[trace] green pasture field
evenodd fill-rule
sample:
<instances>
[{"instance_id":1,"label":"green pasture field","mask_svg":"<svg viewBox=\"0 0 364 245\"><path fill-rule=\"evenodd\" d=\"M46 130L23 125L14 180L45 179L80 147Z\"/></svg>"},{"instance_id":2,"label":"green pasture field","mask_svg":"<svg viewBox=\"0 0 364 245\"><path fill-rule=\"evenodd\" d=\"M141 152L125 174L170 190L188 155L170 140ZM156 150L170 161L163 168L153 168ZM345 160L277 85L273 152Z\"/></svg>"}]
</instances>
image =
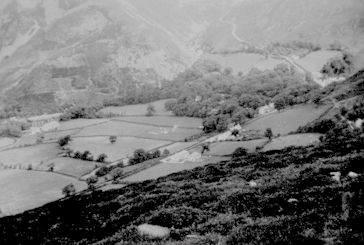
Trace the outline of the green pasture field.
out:
<instances>
[{"instance_id":1,"label":"green pasture field","mask_svg":"<svg viewBox=\"0 0 364 245\"><path fill-rule=\"evenodd\" d=\"M168 127L172 127L193 128L198 128L203 125L202 124L202 119L198 118L186 117L164 116L128 116L124 117L117 118L114 120L118 120L126 122L150 125Z\"/></svg>"},{"instance_id":2,"label":"green pasture field","mask_svg":"<svg viewBox=\"0 0 364 245\"><path fill-rule=\"evenodd\" d=\"M60 131L65 130L75 129L82 128L93 125L102 123L108 121L108 119L75 119L73 120L65 121L60 123Z\"/></svg>"},{"instance_id":3,"label":"green pasture field","mask_svg":"<svg viewBox=\"0 0 364 245\"><path fill-rule=\"evenodd\" d=\"M34 169L37 169L37 166L51 159L57 158L59 151L57 144L53 143L48 144L43 144L26 147L14 148L15 149L5 150L0 152L0 162L4 165L10 166L22 169L28 168L30 163Z\"/></svg>"},{"instance_id":4,"label":"green pasture field","mask_svg":"<svg viewBox=\"0 0 364 245\"><path fill-rule=\"evenodd\" d=\"M85 182L79 181L73 178L54 173L22 170L0 170L0 207L4 215L15 214L44 205L45 204L63 197L62 188L68 184L73 183L77 191L84 190L87 186Z\"/></svg>"},{"instance_id":5,"label":"green pasture field","mask_svg":"<svg viewBox=\"0 0 364 245\"><path fill-rule=\"evenodd\" d=\"M316 107L313 105L307 105L303 106L299 106L279 112L273 113L254 120L243 127L243 130L258 130L262 135L267 128L271 128L274 135L280 134L283 135L293 132L298 129L299 126L303 126L312 121L316 119L325 112L329 108L326 106Z\"/></svg>"},{"instance_id":6,"label":"green pasture field","mask_svg":"<svg viewBox=\"0 0 364 245\"><path fill-rule=\"evenodd\" d=\"M108 156L107 161L111 162L125 158L132 155L136 149L142 148L148 151L149 150L153 149L170 144L172 142L162 140L146 139L131 137L118 137L116 142L113 144L109 142L109 137L82 137L78 138L74 138L71 142L69 146L74 152L79 151L82 153L86 150L90 151L95 160L100 154L104 153Z\"/></svg>"},{"instance_id":7,"label":"green pasture field","mask_svg":"<svg viewBox=\"0 0 364 245\"><path fill-rule=\"evenodd\" d=\"M183 141L187 137L201 133L201 129L186 129L182 128L160 127L150 126L117 121L111 121L103 124L88 127L83 129L76 135L77 137L84 136L108 136L112 135L119 136L138 137L142 138L151 139L173 141Z\"/></svg>"},{"instance_id":8,"label":"green pasture field","mask_svg":"<svg viewBox=\"0 0 364 245\"><path fill-rule=\"evenodd\" d=\"M320 134L311 134L307 133L309 134L299 134L289 135L273 139L272 141L263 148L263 151L275 150L279 150L290 146L307 146L313 144L320 142L319 141Z\"/></svg>"},{"instance_id":9,"label":"green pasture field","mask_svg":"<svg viewBox=\"0 0 364 245\"><path fill-rule=\"evenodd\" d=\"M57 140L68 135L72 136L78 133L82 129L69 129L71 130L57 131L44 133L44 141L59 141Z\"/></svg>"},{"instance_id":10,"label":"green pasture field","mask_svg":"<svg viewBox=\"0 0 364 245\"><path fill-rule=\"evenodd\" d=\"M338 55L340 55L340 51L321 50L319 51L313 52L300 59L296 60L297 63L312 73L319 73L325 64L332 58Z\"/></svg>"},{"instance_id":11,"label":"green pasture field","mask_svg":"<svg viewBox=\"0 0 364 245\"><path fill-rule=\"evenodd\" d=\"M49 170L50 166L54 165L54 172L67 175L72 176L76 178L79 178L91 172L95 169L96 166L100 166L103 164L99 163L70 158L63 157L59 157L59 158L52 159L38 166L38 169L46 171Z\"/></svg>"}]
</instances>

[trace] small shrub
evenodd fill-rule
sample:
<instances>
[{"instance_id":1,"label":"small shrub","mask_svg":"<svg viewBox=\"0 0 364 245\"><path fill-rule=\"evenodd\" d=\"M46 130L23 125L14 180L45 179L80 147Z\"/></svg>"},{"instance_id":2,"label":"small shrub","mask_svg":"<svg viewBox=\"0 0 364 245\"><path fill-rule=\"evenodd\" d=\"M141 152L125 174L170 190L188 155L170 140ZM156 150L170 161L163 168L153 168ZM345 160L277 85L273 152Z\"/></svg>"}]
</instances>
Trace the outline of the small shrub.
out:
<instances>
[{"instance_id":1,"label":"small shrub","mask_svg":"<svg viewBox=\"0 0 364 245\"><path fill-rule=\"evenodd\" d=\"M100 154L97 158L97 160L95 161L103 163L106 161L107 157L107 155L105 154Z\"/></svg>"},{"instance_id":2,"label":"small shrub","mask_svg":"<svg viewBox=\"0 0 364 245\"><path fill-rule=\"evenodd\" d=\"M168 149L164 149L162 155L164 157L169 156L170 155L170 151Z\"/></svg>"},{"instance_id":3,"label":"small shrub","mask_svg":"<svg viewBox=\"0 0 364 245\"><path fill-rule=\"evenodd\" d=\"M68 145L71 140L71 136L70 135L66 135L68 136L63 137L58 140L58 143L60 147L64 147L64 146Z\"/></svg>"},{"instance_id":4,"label":"small shrub","mask_svg":"<svg viewBox=\"0 0 364 245\"><path fill-rule=\"evenodd\" d=\"M72 183L67 185L62 189L62 194L66 196L67 197L73 195L76 191L76 190L73 184Z\"/></svg>"},{"instance_id":5,"label":"small shrub","mask_svg":"<svg viewBox=\"0 0 364 245\"><path fill-rule=\"evenodd\" d=\"M238 158L244 156L246 156L248 152L247 151L245 148L241 147L237 148L233 153L232 156L233 160L234 158Z\"/></svg>"},{"instance_id":6,"label":"small shrub","mask_svg":"<svg viewBox=\"0 0 364 245\"><path fill-rule=\"evenodd\" d=\"M104 176L109 173L110 169L106 166L103 166L99 168L95 173L96 176L100 177Z\"/></svg>"}]
</instances>

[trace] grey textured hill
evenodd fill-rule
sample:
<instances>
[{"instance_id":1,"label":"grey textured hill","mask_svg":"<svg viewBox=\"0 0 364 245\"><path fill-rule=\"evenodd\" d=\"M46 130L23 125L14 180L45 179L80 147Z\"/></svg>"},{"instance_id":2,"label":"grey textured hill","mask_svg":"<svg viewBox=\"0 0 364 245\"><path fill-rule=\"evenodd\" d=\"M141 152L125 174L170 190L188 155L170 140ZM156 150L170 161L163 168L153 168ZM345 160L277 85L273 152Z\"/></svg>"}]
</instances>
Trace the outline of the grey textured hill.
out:
<instances>
[{"instance_id":1,"label":"grey textured hill","mask_svg":"<svg viewBox=\"0 0 364 245\"><path fill-rule=\"evenodd\" d=\"M170 79L180 72L189 67L201 57L208 47L214 50L234 48L238 48L245 43L261 47L272 42L286 42L298 40L328 45L334 42L340 42L349 47L356 53L363 53L364 21L364 0L292 0L288 1L278 0L131 0L1 0L0 8L0 97L23 98L28 102L45 96L55 104L73 101L97 101L116 94L123 95L128 89L145 83L156 84L165 79Z\"/></svg>"}]
</instances>

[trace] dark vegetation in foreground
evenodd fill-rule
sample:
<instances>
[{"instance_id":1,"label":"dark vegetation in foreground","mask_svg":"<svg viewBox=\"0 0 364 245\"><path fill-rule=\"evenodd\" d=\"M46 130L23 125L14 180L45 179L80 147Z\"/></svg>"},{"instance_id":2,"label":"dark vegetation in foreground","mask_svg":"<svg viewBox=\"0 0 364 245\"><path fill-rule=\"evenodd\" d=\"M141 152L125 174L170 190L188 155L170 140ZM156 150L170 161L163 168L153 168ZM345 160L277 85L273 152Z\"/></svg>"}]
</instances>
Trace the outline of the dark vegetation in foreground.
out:
<instances>
[{"instance_id":1,"label":"dark vegetation in foreground","mask_svg":"<svg viewBox=\"0 0 364 245\"><path fill-rule=\"evenodd\" d=\"M364 143L363 129L353 129L344 121L339 123L322 138L321 144L304 148L289 148L279 151L239 155L235 154L232 160L170 175L156 180L133 184L121 189L103 192L97 190L88 194L73 196L18 215L0 219L0 244L168 244L241 244L357 244L364 244L364 208L363 204L364 196L364 151L362 147ZM171 228L171 236L162 240L155 240L137 235L136 226L143 223L148 223ZM333 180L331 172L341 172L341 181ZM200 236L192 241L186 239L186 235L195 234ZM348 176L351 171L360 175L354 177ZM256 187L249 185L249 181L255 181Z\"/></svg>"}]
</instances>

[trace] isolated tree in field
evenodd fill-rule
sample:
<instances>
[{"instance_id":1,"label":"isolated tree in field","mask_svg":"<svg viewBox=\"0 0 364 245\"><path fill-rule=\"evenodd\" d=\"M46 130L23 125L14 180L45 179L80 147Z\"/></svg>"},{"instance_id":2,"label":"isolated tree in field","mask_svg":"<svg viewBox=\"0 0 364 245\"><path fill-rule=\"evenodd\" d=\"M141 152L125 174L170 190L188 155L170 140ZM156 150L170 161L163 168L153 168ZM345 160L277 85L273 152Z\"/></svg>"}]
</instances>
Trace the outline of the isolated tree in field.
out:
<instances>
[{"instance_id":1,"label":"isolated tree in field","mask_svg":"<svg viewBox=\"0 0 364 245\"><path fill-rule=\"evenodd\" d=\"M117 136L110 136L109 139L110 143L113 144L117 141Z\"/></svg>"},{"instance_id":2,"label":"isolated tree in field","mask_svg":"<svg viewBox=\"0 0 364 245\"><path fill-rule=\"evenodd\" d=\"M27 168L27 170L32 170L33 169L32 164L29 164Z\"/></svg>"},{"instance_id":3,"label":"isolated tree in field","mask_svg":"<svg viewBox=\"0 0 364 245\"><path fill-rule=\"evenodd\" d=\"M84 152L81 156L81 159L84 160L88 160L89 158L90 153L91 155L90 151L87 150L85 151Z\"/></svg>"},{"instance_id":4,"label":"isolated tree in field","mask_svg":"<svg viewBox=\"0 0 364 245\"><path fill-rule=\"evenodd\" d=\"M62 194L66 196L67 197L73 195L76 191L76 190L73 184L72 183L67 185L62 189Z\"/></svg>"},{"instance_id":5,"label":"isolated tree in field","mask_svg":"<svg viewBox=\"0 0 364 245\"><path fill-rule=\"evenodd\" d=\"M104 163L106 161L107 157L107 155L103 153L104 154L100 154L98 157L96 161L99 162Z\"/></svg>"},{"instance_id":6,"label":"isolated tree in field","mask_svg":"<svg viewBox=\"0 0 364 245\"><path fill-rule=\"evenodd\" d=\"M271 140L273 136L273 133L271 128L267 128L265 132L264 136L269 138L269 140Z\"/></svg>"},{"instance_id":7,"label":"isolated tree in field","mask_svg":"<svg viewBox=\"0 0 364 245\"><path fill-rule=\"evenodd\" d=\"M162 156L166 157L166 156L170 155L170 151L168 149L164 149L162 155Z\"/></svg>"},{"instance_id":8,"label":"isolated tree in field","mask_svg":"<svg viewBox=\"0 0 364 245\"><path fill-rule=\"evenodd\" d=\"M153 115L155 112L155 106L151 104L148 104L147 109L147 114L145 115L149 116L153 116Z\"/></svg>"},{"instance_id":9,"label":"isolated tree in field","mask_svg":"<svg viewBox=\"0 0 364 245\"><path fill-rule=\"evenodd\" d=\"M202 143L202 148L201 153L202 155L205 151L209 152L210 150L210 145L208 143L204 143L203 145Z\"/></svg>"},{"instance_id":10,"label":"isolated tree in field","mask_svg":"<svg viewBox=\"0 0 364 245\"><path fill-rule=\"evenodd\" d=\"M87 184L89 189L94 189L95 186L94 186L98 181L98 177L96 176L92 176L88 178L87 177L86 182Z\"/></svg>"},{"instance_id":11,"label":"isolated tree in field","mask_svg":"<svg viewBox=\"0 0 364 245\"><path fill-rule=\"evenodd\" d=\"M58 140L58 143L60 147L64 147L64 146L68 145L71 140L71 136L70 135L66 135L68 136L63 137Z\"/></svg>"},{"instance_id":12,"label":"isolated tree in field","mask_svg":"<svg viewBox=\"0 0 364 245\"><path fill-rule=\"evenodd\" d=\"M240 133L238 129L235 129L231 131L231 135L235 137L237 137L239 134Z\"/></svg>"},{"instance_id":13,"label":"isolated tree in field","mask_svg":"<svg viewBox=\"0 0 364 245\"><path fill-rule=\"evenodd\" d=\"M113 180L115 180L123 176L123 169L119 167L116 167L118 168L113 168L115 169L111 170L110 175L112 176Z\"/></svg>"},{"instance_id":14,"label":"isolated tree in field","mask_svg":"<svg viewBox=\"0 0 364 245\"><path fill-rule=\"evenodd\" d=\"M47 167L49 167L48 171L51 172L55 171L54 170L55 165L56 164L52 163Z\"/></svg>"}]
</instances>

